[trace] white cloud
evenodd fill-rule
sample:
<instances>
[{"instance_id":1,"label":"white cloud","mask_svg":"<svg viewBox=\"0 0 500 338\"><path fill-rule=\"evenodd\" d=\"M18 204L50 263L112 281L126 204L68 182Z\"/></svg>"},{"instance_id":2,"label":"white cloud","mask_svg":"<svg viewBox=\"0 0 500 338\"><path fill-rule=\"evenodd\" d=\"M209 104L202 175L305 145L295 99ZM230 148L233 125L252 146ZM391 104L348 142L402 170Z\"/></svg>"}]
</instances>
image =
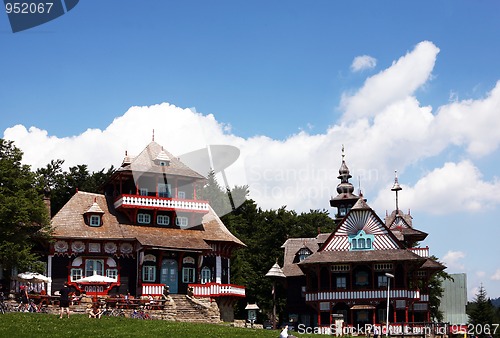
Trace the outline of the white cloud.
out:
<instances>
[{"instance_id":1,"label":"white cloud","mask_svg":"<svg viewBox=\"0 0 500 338\"><path fill-rule=\"evenodd\" d=\"M411 210L425 210L432 214L448 214L463 211L476 212L484 210L492 209L500 204L500 197L496 193L500 188L500 181L495 179L491 182L484 181L478 168L474 166L472 162L468 160L464 160L458 163L450 162L445 163L442 167L432 170L419 179L417 183L413 186L402 185L404 192L405 205L411 206ZM372 205L382 207L390 204L393 196L388 195L385 191L381 191Z\"/></svg>"},{"instance_id":2,"label":"white cloud","mask_svg":"<svg viewBox=\"0 0 500 338\"><path fill-rule=\"evenodd\" d=\"M367 55L362 55L364 56L359 56L355 57L351 65L351 70L354 72L358 72L367 69L371 69L375 67L377 62L377 60L376 59L372 57Z\"/></svg>"},{"instance_id":3,"label":"white cloud","mask_svg":"<svg viewBox=\"0 0 500 338\"><path fill-rule=\"evenodd\" d=\"M491 280L500 281L500 269L497 269L493 275L491 276Z\"/></svg>"},{"instance_id":4,"label":"white cloud","mask_svg":"<svg viewBox=\"0 0 500 338\"><path fill-rule=\"evenodd\" d=\"M464 252L458 251L453 251L449 250L445 255L442 259L442 260L449 270L458 271L463 271L465 267L463 263L462 264L462 259L466 256Z\"/></svg>"},{"instance_id":5,"label":"white cloud","mask_svg":"<svg viewBox=\"0 0 500 338\"><path fill-rule=\"evenodd\" d=\"M481 278L485 276L486 274L486 272L484 271L476 271L476 276L479 278Z\"/></svg>"},{"instance_id":6,"label":"white cloud","mask_svg":"<svg viewBox=\"0 0 500 338\"><path fill-rule=\"evenodd\" d=\"M402 57L390 67L367 79L363 87L352 96L345 94L344 93L340 107L344 112L343 120L350 121L364 117L372 117L379 113L385 107L410 95L430 78L439 50L433 43L425 41L418 44L413 51Z\"/></svg>"}]
</instances>

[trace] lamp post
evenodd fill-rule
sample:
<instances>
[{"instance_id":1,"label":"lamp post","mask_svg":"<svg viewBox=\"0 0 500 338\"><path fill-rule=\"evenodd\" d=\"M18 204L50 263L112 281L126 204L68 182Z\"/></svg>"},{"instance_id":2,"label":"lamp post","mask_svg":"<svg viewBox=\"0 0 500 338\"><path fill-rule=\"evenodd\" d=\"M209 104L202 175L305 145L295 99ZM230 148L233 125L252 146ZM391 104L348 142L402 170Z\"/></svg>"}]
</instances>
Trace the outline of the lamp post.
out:
<instances>
[{"instance_id":1,"label":"lamp post","mask_svg":"<svg viewBox=\"0 0 500 338\"><path fill-rule=\"evenodd\" d=\"M265 277L271 277L273 282L272 295L273 293L273 330L276 330L276 300L275 289L276 279L279 278L284 278L286 277L283 272L278 263L275 263L270 270L266 273Z\"/></svg>"},{"instance_id":2,"label":"lamp post","mask_svg":"<svg viewBox=\"0 0 500 338\"><path fill-rule=\"evenodd\" d=\"M394 278L394 275L389 273L385 273L385 275L387 278L387 300L386 319L386 337L389 336L389 308L390 290L390 279Z\"/></svg>"}]
</instances>

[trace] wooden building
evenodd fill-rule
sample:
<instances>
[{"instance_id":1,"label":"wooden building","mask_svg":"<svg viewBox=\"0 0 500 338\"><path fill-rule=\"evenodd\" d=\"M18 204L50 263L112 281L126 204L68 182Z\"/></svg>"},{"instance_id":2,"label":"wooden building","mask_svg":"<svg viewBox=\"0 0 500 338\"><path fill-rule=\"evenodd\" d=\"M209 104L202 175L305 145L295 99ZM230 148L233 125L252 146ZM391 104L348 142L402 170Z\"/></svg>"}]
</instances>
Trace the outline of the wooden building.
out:
<instances>
[{"instance_id":1,"label":"wooden building","mask_svg":"<svg viewBox=\"0 0 500 338\"><path fill-rule=\"evenodd\" d=\"M427 234L414 228L411 215L403 213L396 204L396 209L383 220L369 207L362 195L358 196L353 194L354 188L348 180L351 176L343 158L339 174L340 183L337 189L339 195L331 199L331 205L338 208L336 215L338 222L335 232L327 234L320 234L314 238L289 238L282 247L284 251L284 262L283 271L286 276L287 298L287 310L289 319L308 326L330 326L334 321L335 315L342 314L345 324L355 326L367 324L379 324L386 321L387 296L388 284L390 282L389 301L389 322L421 322L430 320L429 295L428 283L433 274L444 269L443 265L430 258L428 247L419 247L418 243L424 240ZM396 177L392 190L397 194L401 189Z\"/></svg>"},{"instance_id":2,"label":"wooden building","mask_svg":"<svg viewBox=\"0 0 500 338\"><path fill-rule=\"evenodd\" d=\"M226 298L245 297L245 288L230 283L230 260L233 250L245 246L240 240L230 233L206 201L198 199L197 193L206 181L204 177L191 169L153 140L136 158L126 156L121 165L103 187L103 195L78 191L52 219L53 238L48 259L48 273L52 280L51 290L58 290L65 281L78 290L101 295L115 294L150 295L161 295L166 285L171 294L186 294L190 287L195 296ZM95 276L111 277L114 282L88 284L77 283L80 278Z\"/></svg>"}]
</instances>

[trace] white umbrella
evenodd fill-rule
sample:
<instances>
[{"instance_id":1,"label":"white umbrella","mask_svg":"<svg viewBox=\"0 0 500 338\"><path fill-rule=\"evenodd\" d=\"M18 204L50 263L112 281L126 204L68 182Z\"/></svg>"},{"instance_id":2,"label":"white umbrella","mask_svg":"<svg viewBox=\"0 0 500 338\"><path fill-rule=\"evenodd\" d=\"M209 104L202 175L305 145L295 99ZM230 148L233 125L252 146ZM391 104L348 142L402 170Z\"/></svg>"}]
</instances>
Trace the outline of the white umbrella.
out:
<instances>
[{"instance_id":1,"label":"white umbrella","mask_svg":"<svg viewBox=\"0 0 500 338\"><path fill-rule=\"evenodd\" d=\"M85 277L74 281L74 282L79 283L113 283L117 282L117 279L105 276L99 275L95 273L91 276Z\"/></svg>"},{"instance_id":2,"label":"white umbrella","mask_svg":"<svg viewBox=\"0 0 500 338\"><path fill-rule=\"evenodd\" d=\"M51 281L51 278L38 273L30 272L25 272L17 275L17 279L20 281L24 282L37 283L47 283Z\"/></svg>"}]
</instances>

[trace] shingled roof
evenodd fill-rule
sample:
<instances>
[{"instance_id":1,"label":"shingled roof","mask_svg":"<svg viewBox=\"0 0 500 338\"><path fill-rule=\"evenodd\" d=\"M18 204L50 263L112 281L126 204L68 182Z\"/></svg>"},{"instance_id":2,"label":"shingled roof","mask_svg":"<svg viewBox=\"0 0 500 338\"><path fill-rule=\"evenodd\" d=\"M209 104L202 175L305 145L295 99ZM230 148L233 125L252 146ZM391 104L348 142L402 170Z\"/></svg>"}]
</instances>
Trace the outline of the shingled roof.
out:
<instances>
[{"instance_id":1,"label":"shingled roof","mask_svg":"<svg viewBox=\"0 0 500 338\"><path fill-rule=\"evenodd\" d=\"M139 173L147 172L156 173L162 173L174 175L191 177L193 178L204 179L205 177L190 168L156 142L152 141L148 145L140 154L132 158L132 157L127 156L121 167L117 169L117 173L128 171ZM158 160L165 160L168 159L168 165L160 165Z\"/></svg>"},{"instance_id":2,"label":"shingled roof","mask_svg":"<svg viewBox=\"0 0 500 338\"><path fill-rule=\"evenodd\" d=\"M412 261L421 265L425 263L426 258L418 256L417 254L405 249L394 249L390 250L379 250L357 251L321 251L313 254L297 264L303 266L311 264L324 263L329 263L333 262L338 263L375 262L400 261Z\"/></svg>"},{"instance_id":3,"label":"shingled roof","mask_svg":"<svg viewBox=\"0 0 500 338\"><path fill-rule=\"evenodd\" d=\"M210 208L208 213L202 218L202 226L195 229L185 229L135 225L130 223L127 217L114 210L112 198L103 195L78 191L52 219L53 238L62 238L126 240L137 240L142 246L151 246L169 249L210 250L211 248L207 241L217 241L228 242L238 246L246 246L228 230L216 215L214 211ZM86 225L84 215L95 202L104 213L102 217L102 225L98 227Z\"/></svg>"},{"instance_id":4,"label":"shingled roof","mask_svg":"<svg viewBox=\"0 0 500 338\"><path fill-rule=\"evenodd\" d=\"M311 253L315 253L318 249L321 244L328 238L329 234L320 234L315 238L293 238L287 239L281 248L284 248L284 263L282 268L283 272L287 277L296 276L300 276L304 275L302 271L296 263L295 260L296 256L300 249L305 248L309 249Z\"/></svg>"}]
</instances>

